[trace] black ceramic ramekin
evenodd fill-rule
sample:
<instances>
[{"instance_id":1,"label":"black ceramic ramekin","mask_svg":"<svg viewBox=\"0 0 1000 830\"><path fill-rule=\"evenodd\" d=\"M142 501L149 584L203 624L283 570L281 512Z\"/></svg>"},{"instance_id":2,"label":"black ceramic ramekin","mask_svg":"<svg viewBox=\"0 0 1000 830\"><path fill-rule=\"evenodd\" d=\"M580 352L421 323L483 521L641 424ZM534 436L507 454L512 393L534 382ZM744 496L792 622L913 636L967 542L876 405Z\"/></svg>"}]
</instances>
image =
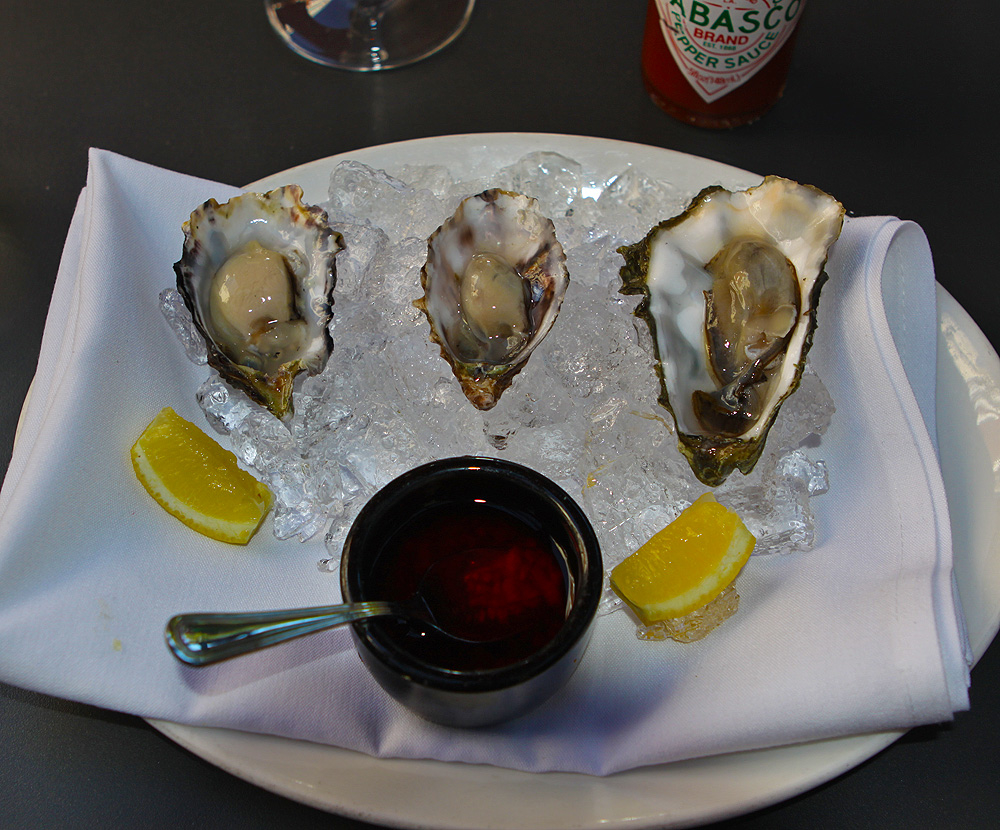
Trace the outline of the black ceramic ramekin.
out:
<instances>
[{"instance_id":1,"label":"black ceramic ramekin","mask_svg":"<svg viewBox=\"0 0 1000 830\"><path fill-rule=\"evenodd\" d=\"M564 685L580 662L588 644L603 585L603 566L598 541L588 519L573 499L550 480L529 468L492 458L460 457L435 462L413 469L388 484L369 501L354 522L343 549L340 574L343 599L348 602L382 599L366 591L378 579L379 556L388 539L408 517L433 506L481 500L526 516L549 535L553 544L562 552L568 574L569 600L564 624L549 641L524 659L495 668L469 670L441 669L409 651L399 639L388 635L390 620L374 619L352 623L352 633L360 656L380 685L397 700L427 720L455 726L479 726L515 718L542 703Z\"/></svg>"}]
</instances>

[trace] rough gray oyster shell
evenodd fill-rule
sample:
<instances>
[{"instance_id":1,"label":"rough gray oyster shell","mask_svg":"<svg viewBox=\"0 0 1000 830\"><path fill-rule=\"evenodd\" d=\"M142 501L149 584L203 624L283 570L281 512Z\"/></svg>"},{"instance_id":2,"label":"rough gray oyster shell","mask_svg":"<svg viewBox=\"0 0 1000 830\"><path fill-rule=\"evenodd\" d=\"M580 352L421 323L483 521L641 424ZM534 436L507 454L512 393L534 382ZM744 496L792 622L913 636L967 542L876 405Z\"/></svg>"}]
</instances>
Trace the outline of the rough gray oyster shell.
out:
<instances>
[{"instance_id":1,"label":"rough gray oyster shell","mask_svg":"<svg viewBox=\"0 0 1000 830\"><path fill-rule=\"evenodd\" d=\"M644 295L634 313L648 324L655 346L661 392L659 400L673 415L681 449L699 480L712 487L721 484L735 468L749 474L762 453L768 432L782 403L798 386L816 324L816 312L829 248L839 236L844 216L843 205L818 189L770 175L759 186L733 193L717 185L703 190L682 214L657 224L640 242L619 249L626 263L621 267L622 293Z\"/></svg>"},{"instance_id":2,"label":"rough gray oyster shell","mask_svg":"<svg viewBox=\"0 0 1000 830\"><path fill-rule=\"evenodd\" d=\"M424 295L413 304L428 316L431 340L439 345L468 399L480 410L491 410L554 323L569 283L564 251L556 238L553 222L541 214L535 198L494 188L463 200L454 214L428 238L428 258L420 274Z\"/></svg>"},{"instance_id":3,"label":"rough gray oyster shell","mask_svg":"<svg viewBox=\"0 0 1000 830\"><path fill-rule=\"evenodd\" d=\"M195 210L184 224L184 247L181 259L174 265L178 290L192 315L195 326L205 340L209 364L228 382L283 420L291 416L294 377L301 371L316 374L324 368L333 346L327 327L332 317L333 292L336 281L335 256L343 247L343 238L329 227L326 212L302 203L302 188L291 184L264 194L244 193L221 205L212 198Z\"/></svg>"}]
</instances>

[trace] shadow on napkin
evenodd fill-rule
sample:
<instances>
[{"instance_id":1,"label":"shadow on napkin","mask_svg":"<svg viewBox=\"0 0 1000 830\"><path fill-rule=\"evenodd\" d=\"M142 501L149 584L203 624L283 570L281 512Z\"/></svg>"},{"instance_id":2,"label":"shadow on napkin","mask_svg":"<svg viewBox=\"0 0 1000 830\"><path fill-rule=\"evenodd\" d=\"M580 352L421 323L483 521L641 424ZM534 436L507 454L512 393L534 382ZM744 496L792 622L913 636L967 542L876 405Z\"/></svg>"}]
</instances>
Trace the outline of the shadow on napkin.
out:
<instances>
[{"instance_id":1,"label":"shadow on napkin","mask_svg":"<svg viewBox=\"0 0 1000 830\"><path fill-rule=\"evenodd\" d=\"M331 661L337 658L352 658L361 664L349 635L343 631L320 632L270 648L217 664L201 667L194 667L177 663L179 679L193 692L203 695L221 695L298 669L302 669L320 661Z\"/></svg>"}]
</instances>

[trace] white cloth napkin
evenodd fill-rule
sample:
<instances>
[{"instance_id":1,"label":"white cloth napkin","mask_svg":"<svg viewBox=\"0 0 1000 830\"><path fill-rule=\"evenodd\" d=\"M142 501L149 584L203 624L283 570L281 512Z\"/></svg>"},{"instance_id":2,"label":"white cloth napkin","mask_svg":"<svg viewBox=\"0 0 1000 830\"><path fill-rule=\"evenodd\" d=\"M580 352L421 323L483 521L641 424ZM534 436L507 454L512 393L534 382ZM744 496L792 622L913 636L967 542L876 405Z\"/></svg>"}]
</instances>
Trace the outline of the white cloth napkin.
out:
<instances>
[{"instance_id":1,"label":"white cloth napkin","mask_svg":"<svg viewBox=\"0 0 1000 830\"><path fill-rule=\"evenodd\" d=\"M698 644L640 643L624 612L599 618L589 653L567 687L534 714L495 728L466 731L426 724L389 699L366 674L345 630L322 634L206 669L190 669L174 661L163 644L164 621L181 610L278 608L337 601L336 577L314 566L325 554L322 540L279 543L265 531L243 549L213 542L186 529L152 502L133 476L127 450L154 414L166 404L202 424L193 393L207 373L187 361L158 309L157 295L174 280L171 267L182 247L181 224L194 206L211 197L223 200L238 191L95 150L58 273L34 383L0 501L0 679L18 686L147 717L284 735L390 756L487 763L533 771L560 770L604 774L644 764L946 720L967 705L967 644L952 585L951 543L946 499L934 449L935 280L928 244L917 225L889 218L850 219L831 258L812 361L836 401L836 417L821 446L831 472L832 490L814 501L820 534L816 549L804 554L752 558L740 578L741 610L735 619Z\"/></svg>"}]
</instances>

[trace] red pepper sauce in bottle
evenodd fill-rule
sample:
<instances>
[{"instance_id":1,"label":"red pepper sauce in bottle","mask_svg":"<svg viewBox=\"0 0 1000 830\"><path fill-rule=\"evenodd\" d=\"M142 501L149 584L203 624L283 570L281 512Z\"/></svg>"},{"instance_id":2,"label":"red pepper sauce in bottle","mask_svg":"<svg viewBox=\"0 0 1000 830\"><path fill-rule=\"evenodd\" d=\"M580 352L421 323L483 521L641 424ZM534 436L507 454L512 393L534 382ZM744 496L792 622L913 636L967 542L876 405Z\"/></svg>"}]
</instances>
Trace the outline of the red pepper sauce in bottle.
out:
<instances>
[{"instance_id":1,"label":"red pepper sauce in bottle","mask_svg":"<svg viewBox=\"0 0 1000 830\"><path fill-rule=\"evenodd\" d=\"M805 0L705 0L649 0L642 54L642 69L645 86L654 103L673 117L695 126L713 128L731 128L754 121L769 110L783 93L796 38L798 19ZM677 58L668 43L664 27L672 29Z\"/></svg>"}]
</instances>

